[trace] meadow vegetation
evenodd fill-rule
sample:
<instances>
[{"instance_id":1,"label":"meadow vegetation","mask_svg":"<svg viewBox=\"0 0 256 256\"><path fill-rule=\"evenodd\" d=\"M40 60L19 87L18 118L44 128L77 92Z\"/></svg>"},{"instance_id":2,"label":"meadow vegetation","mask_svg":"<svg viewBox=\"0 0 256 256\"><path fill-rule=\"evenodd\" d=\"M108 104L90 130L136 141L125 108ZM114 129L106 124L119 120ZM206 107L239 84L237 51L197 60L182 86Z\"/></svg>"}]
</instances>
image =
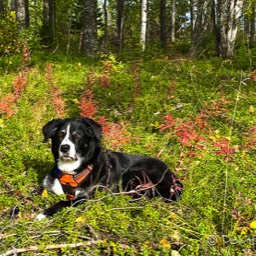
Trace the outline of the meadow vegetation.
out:
<instances>
[{"instance_id":1,"label":"meadow vegetation","mask_svg":"<svg viewBox=\"0 0 256 256\"><path fill-rule=\"evenodd\" d=\"M1 213L0 226L0 255L14 255L17 251L25 255L200 255L255 255L256 237L256 208L255 199L256 171L255 167L256 135L256 83L252 74L256 63L253 52L239 52L233 60L221 60L217 58L194 60L180 56L147 56L136 57L128 55L119 59L113 55L103 56L97 60L79 57L37 52L32 53L25 47L21 55L2 57L0 65L0 160L0 209ZM92 117L103 126L104 138L102 144L109 149L162 158L178 176L184 185L184 194L178 202L170 204L163 203L161 199L133 201L128 196L106 193L98 193L95 198L76 208L66 209L54 217L38 222L34 217L45 208L64 197L42 192L40 185L46 173L52 169L53 161L49 143L43 145L41 127L52 118L83 116Z\"/></svg>"}]
</instances>

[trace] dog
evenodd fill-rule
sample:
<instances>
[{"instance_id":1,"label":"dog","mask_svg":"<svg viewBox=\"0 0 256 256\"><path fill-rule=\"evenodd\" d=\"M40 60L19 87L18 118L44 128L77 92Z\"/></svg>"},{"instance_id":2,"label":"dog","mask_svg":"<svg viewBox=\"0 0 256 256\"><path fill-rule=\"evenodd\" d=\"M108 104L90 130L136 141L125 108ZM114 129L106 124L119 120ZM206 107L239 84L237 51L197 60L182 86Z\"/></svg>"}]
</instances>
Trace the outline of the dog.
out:
<instances>
[{"instance_id":1,"label":"dog","mask_svg":"<svg viewBox=\"0 0 256 256\"><path fill-rule=\"evenodd\" d=\"M43 126L44 143L51 139L51 149L55 162L55 166L51 173L47 174L43 182L43 187L48 190L56 194L66 194L67 200L61 201L40 213L36 218L40 220L61 211L64 207L75 206L92 197L96 190L101 190L106 189L116 193L124 192L136 198L137 197L145 196L149 198L160 196L166 201L174 201L178 199L183 190L182 184L174 174L169 169L165 163L158 159L146 156L132 155L105 149L101 147L102 129L101 125L89 118L67 118L63 119L54 119Z\"/></svg>"}]
</instances>

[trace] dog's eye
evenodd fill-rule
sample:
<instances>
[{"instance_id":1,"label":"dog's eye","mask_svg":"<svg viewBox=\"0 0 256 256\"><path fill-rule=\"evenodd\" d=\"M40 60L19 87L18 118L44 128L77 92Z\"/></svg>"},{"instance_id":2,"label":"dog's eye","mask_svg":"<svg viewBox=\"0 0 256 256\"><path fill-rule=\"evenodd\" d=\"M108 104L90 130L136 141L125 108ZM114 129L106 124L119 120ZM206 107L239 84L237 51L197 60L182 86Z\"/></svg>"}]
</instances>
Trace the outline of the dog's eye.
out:
<instances>
[{"instance_id":1,"label":"dog's eye","mask_svg":"<svg viewBox=\"0 0 256 256\"><path fill-rule=\"evenodd\" d=\"M61 131L57 133L57 137L60 141L61 140L65 137L65 132Z\"/></svg>"},{"instance_id":2,"label":"dog's eye","mask_svg":"<svg viewBox=\"0 0 256 256\"><path fill-rule=\"evenodd\" d=\"M74 139L78 140L81 139L82 135L81 133L77 132L73 134Z\"/></svg>"}]
</instances>

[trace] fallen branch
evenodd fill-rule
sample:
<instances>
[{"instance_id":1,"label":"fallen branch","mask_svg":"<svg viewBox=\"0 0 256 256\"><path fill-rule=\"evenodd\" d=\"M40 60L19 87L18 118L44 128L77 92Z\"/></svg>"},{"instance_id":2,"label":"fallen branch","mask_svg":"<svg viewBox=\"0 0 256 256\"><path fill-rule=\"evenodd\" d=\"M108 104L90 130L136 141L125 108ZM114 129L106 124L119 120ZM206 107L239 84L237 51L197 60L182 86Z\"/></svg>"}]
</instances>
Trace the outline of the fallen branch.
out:
<instances>
[{"instance_id":1,"label":"fallen branch","mask_svg":"<svg viewBox=\"0 0 256 256\"><path fill-rule=\"evenodd\" d=\"M63 244L49 245L43 248L45 250L53 250L67 248L72 248L83 247L92 246L98 244L102 242L102 240L96 240L98 241L93 240L92 241L75 243L76 244ZM8 251L2 254L0 254L0 256L17 255L15 254L22 253L36 251L42 250L42 246L32 246L27 248L13 249Z\"/></svg>"}]
</instances>

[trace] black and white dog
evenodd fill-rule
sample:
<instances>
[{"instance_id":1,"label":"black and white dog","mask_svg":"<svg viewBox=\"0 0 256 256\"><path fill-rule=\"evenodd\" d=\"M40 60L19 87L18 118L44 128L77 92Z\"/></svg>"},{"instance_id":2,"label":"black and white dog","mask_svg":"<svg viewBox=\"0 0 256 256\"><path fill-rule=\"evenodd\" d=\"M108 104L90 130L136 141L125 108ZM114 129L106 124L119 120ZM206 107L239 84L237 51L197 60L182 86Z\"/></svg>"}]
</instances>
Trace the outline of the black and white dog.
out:
<instances>
[{"instance_id":1,"label":"black and white dog","mask_svg":"<svg viewBox=\"0 0 256 256\"><path fill-rule=\"evenodd\" d=\"M177 199L182 192L182 184L161 160L149 157L133 155L115 152L101 148L100 142L102 135L102 129L100 125L91 119L87 118L68 118L66 119L54 119L46 124L43 128L44 142L51 138L52 142L52 151L55 161L55 167L51 173L46 176L43 182L43 186L49 191L59 194L66 194L68 200L60 202L45 210L37 216L39 220L50 216L68 206L74 206L92 196L96 189L102 189L107 188L114 192L126 192L134 197L138 197L144 195L148 197L161 196L167 201L173 201Z\"/></svg>"}]
</instances>

